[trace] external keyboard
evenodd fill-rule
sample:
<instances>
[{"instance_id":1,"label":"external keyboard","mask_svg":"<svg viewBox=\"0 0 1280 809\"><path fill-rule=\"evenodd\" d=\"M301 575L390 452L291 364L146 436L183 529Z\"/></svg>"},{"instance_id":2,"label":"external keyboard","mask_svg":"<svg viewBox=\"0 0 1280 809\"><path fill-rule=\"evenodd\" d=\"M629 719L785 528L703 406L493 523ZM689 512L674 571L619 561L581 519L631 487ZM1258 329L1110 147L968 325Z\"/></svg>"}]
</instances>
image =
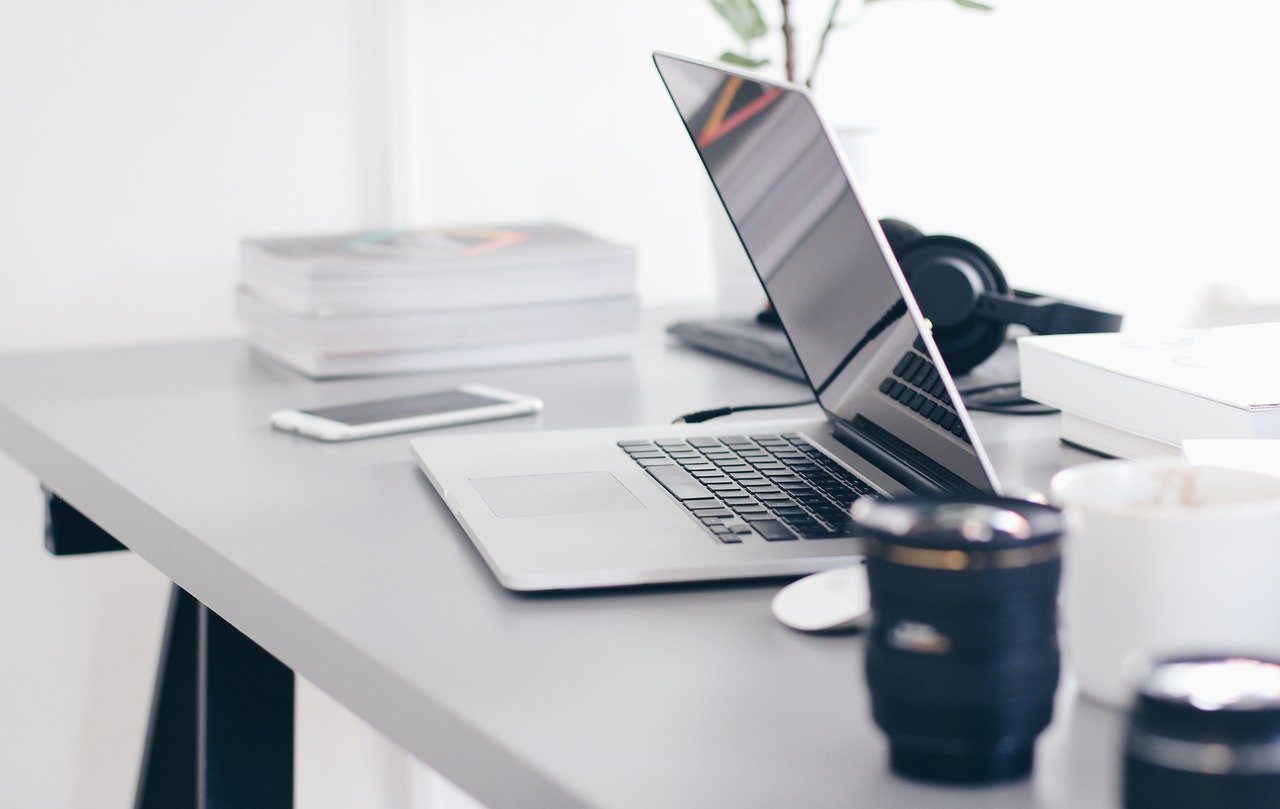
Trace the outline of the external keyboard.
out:
<instances>
[{"instance_id":1,"label":"external keyboard","mask_svg":"<svg viewBox=\"0 0 1280 809\"><path fill-rule=\"evenodd\" d=\"M621 441L617 445L685 507L721 543L738 543L756 538L769 541L850 537L847 527L849 506L860 497L876 493L870 485L797 434Z\"/></svg>"}]
</instances>

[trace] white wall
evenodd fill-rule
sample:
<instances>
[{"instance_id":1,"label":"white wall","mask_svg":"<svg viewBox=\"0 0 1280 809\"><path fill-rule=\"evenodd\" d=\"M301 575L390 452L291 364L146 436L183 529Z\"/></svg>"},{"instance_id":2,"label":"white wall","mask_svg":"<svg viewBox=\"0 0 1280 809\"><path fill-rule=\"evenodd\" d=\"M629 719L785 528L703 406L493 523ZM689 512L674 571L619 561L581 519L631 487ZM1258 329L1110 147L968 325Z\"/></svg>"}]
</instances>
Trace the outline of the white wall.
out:
<instances>
[{"instance_id":1,"label":"white wall","mask_svg":"<svg viewBox=\"0 0 1280 809\"><path fill-rule=\"evenodd\" d=\"M817 85L820 104L836 125L874 125L869 196L881 213L912 218L929 230L961 233L988 247L1018 284L1098 300L1129 311L1133 325L1182 322L1211 281L1228 280L1280 299L1266 236L1280 174L1280 120L1267 101L1280 58L1270 39L1280 23L1280 7L1244 0L1207 4L1185 0L1004 0L995 14L967 13L942 0L894 0L875 4L835 39ZM422 41L418 117L423 151L419 208L431 219L562 215L641 245L644 289L655 300L683 299L708 294L705 184L646 57L653 46L710 57L733 41L697 0L665 0L636 4L565 0L537 3L424 1L418 5ZM801 37L812 43L826 3L796 2Z\"/></svg>"},{"instance_id":2,"label":"white wall","mask_svg":"<svg viewBox=\"0 0 1280 809\"><path fill-rule=\"evenodd\" d=\"M51 0L0 3L0 309L0 351L229 332L234 329L230 308L238 233L380 225L386 216L379 6L359 0L235 0ZM167 593L163 577L129 554L54 560L42 551L38 482L0 455L0 728L0 805L9 809L122 809L131 804ZM456 807L468 805L444 784L415 774L404 756L314 687L299 683L299 809L336 809L359 805Z\"/></svg>"},{"instance_id":3,"label":"white wall","mask_svg":"<svg viewBox=\"0 0 1280 809\"><path fill-rule=\"evenodd\" d=\"M411 49L412 205L422 222L562 217L641 246L643 292L657 302L710 296L707 187L647 58L654 47L711 57L733 40L699 0L539 0L57 0L12 2L0 11L0 351L233 332L230 298L240 233L378 226L389 219L382 36L383 8L405 5ZM995 15L965 13L940 0L894 0L875 4L858 26L839 35L818 86L820 102L837 124L874 124L869 191L880 212L913 218L928 229L966 234L988 246L1019 284L1109 301L1141 324L1183 321L1208 283L1225 279L1280 298L1267 240L1280 174L1280 119L1271 111L1280 9L1252 0L1128 0L999 0ZM53 808L125 806L131 784L164 595L164 581L136 558L53 560L40 556L35 481L6 462L0 466L0 643L7 666L0 682L0 806ZM304 687L302 809L358 802L401 805L426 787L356 719ZM802 35L812 35L824 2L797 0Z\"/></svg>"},{"instance_id":4,"label":"white wall","mask_svg":"<svg viewBox=\"0 0 1280 809\"><path fill-rule=\"evenodd\" d=\"M641 246L644 293L657 302L710 296L707 188L646 57L654 46L710 57L733 40L698 0L613 3L596 0L409 0L246 3L56 0L46 4L5 4L0 55L0 165L6 238L0 241L0 347L233 330L228 301L239 233L376 225L388 220L380 17L383 4L408 6L413 63L414 211L421 222L563 217ZM1135 323L1184 319L1211 277L1278 295L1263 239L1280 168L1274 148L1280 126L1265 100L1280 60L1267 37L1280 21L1280 9L1247 0L1108 3L1103 0L1005 0L994 15L961 11L943 0L891 0L874 4L854 27L837 35L818 85L820 103L836 123L875 125L869 191L881 212L912 217L929 229L964 233L986 245L1020 284L1105 300L1129 310ZM825 3L796 4L801 36L811 42Z\"/></svg>"},{"instance_id":5,"label":"white wall","mask_svg":"<svg viewBox=\"0 0 1280 809\"><path fill-rule=\"evenodd\" d=\"M416 7L418 85L413 119L422 144L418 208L427 220L559 217L581 223L596 232L640 245L642 290L653 301L707 300L712 293L706 222L709 186L648 57L654 48L703 53L720 41L721 29L717 19L696 0L649 0L639 3L563 0L524 3L423 0Z\"/></svg>"},{"instance_id":6,"label":"white wall","mask_svg":"<svg viewBox=\"0 0 1280 809\"><path fill-rule=\"evenodd\" d=\"M1017 284L1103 300L1130 313L1133 325L1181 323L1209 283L1222 278L1280 300L1268 230L1277 209L1273 191L1280 182L1280 118L1267 100L1280 60L1272 35L1280 25L1280 6L1244 0L1202 3L1185 0L1006 0L995 15L970 14L925 0L904 0L874 6L859 28L845 32L820 86L821 100L838 120L861 109L882 128L874 188L884 210L918 219L926 228L965 234L989 247Z\"/></svg>"},{"instance_id":7,"label":"white wall","mask_svg":"<svg viewBox=\"0 0 1280 809\"><path fill-rule=\"evenodd\" d=\"M264 3L205 0L51 0L38 3L7 2L0 6L0 209L4 238L0 239L0 346L7 348L229 330L237 234L244 232L345 227L376 224L383 215L378 78L377 6L357 0L274 0Z\"/></svg>"}]
</instances>

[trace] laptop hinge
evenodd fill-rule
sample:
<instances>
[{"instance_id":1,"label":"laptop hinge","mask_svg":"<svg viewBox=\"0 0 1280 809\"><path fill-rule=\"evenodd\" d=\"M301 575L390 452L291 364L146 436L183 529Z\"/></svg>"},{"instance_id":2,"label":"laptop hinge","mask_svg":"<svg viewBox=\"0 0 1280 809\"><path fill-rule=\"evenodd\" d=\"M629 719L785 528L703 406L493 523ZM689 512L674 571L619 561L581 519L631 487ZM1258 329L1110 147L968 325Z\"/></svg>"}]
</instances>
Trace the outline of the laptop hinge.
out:
<instances>
[{"instance_id":1,"label":"laptop hinge","mask_svg":"<svg viewBox=\"0 0 1280 809\"><path fill-rule=\"evenodd\" d=\"M925 495L953 494L978 491L975 487L950 474L929 474L928 470L909 464L855 425L841 421L833 421L833 434L836 439L864 457L916 494Z\"/></svg>"},{"instance_id":2,"label":"laptop hinge","mask_svg":"<svg viewBox=\"0 0 1280 809\"><path fill-rule=\"evenodd\" d=\"M938 494L944 491L941 487L931 482L927 477L913 469L843 422L834 422L833 434L836 439L874 464L916 494Z\"/></svg>"}]
</instances>

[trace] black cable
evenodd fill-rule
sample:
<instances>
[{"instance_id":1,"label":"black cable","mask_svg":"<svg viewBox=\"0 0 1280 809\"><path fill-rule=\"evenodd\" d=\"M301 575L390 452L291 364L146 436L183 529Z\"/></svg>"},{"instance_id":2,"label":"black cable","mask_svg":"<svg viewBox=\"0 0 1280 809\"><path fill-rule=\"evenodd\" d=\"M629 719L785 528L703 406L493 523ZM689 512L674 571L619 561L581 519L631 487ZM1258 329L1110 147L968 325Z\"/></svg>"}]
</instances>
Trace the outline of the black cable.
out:
<instances>
[{"instance_id":1,"label":"black cable","mask_svg":"<svg viewBox=\"0 0 1280 809\"><path fill-rule=\"evenodd\" d=\"M1020 395L1003 399L971 401L970 397L990 392L1020 388L1020 381L1011 381L959 390L967 410L1014 416L1040 416L1058 414L1059 410L1041 404Z\"/></svg>"},{"instance_id":2,"label":"black cable","mask_svg":"<svg viewBox=\"0 0 1280 809\"><path fill-rule=\"evenodd\" d=\"M1020 387L1020 381L1011 381L958 390L968 411L1014 416L1033 416L1054 415L1061 411L1020 396L1010 398L979 402L970 401L970 397L989 392ZM793 408L816 403L814 398L794 402L730 406L692 412L677 418L672 423L696 424L740 412Z\"/></svg>"},{"instance_id":3,"label":"black cable","mask_svg":"<svg viewBox=\"0 0 1280 809\"><path fill-rule=\"evenodd\" d=\"M816 399L811 398L794 402L746 405L742 406L731 406L692 412L679 417L673 420L672 424L691 424L698 423L740 412L793 408L816 403Z\"/></svg>"},{"instance_id":4,"label":"black cable","mask_svg":"<svg viewBox=\"0 0 1280 809\"><path fill-rule=\"evenodd\" d=\"M1011 388L1020 387L1020 381L1007 382L992 384L966 389L959 389L959 393L963 396L967 396L985 393L991 391Z\"/></svg>"},{"instance_id":5,"label":"black cable","mask_svg":"<svg viewBox=\"0 0 1280 809\"><path fill-rule=\"evenodd\" d=\"M1040 406L1029 400L1017 406L1027 407L1034 406L1040 409L1015 409L1016 406L991 406L966 404L966 409L971 412L982 412L1012 416L1041 416L1059 414L1059 410L1052 408Z\"/></svg>"}]
</instances>

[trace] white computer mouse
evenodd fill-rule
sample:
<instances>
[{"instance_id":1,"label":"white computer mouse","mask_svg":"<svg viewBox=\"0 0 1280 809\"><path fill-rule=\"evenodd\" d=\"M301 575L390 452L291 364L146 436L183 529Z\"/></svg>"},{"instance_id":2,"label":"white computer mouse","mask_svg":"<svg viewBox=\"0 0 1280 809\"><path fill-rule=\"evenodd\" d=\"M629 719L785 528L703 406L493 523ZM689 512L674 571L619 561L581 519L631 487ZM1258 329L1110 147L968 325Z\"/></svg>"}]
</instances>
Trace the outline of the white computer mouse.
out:
<instances>
[{"instance_id":1,"label":"white computer mouse","mask_svg":"<svg viewBox=\"0 0 1280 809\"><path fill-rule=\"evenodd\" d=\"M855 629L863 626L870 611L870 595L865 565L860 563L853 566L834 569L810 575L783 588L772 600L772 611L779 621L790 628L806 632L830 632Z\"/></svg>"}]
</instances>

